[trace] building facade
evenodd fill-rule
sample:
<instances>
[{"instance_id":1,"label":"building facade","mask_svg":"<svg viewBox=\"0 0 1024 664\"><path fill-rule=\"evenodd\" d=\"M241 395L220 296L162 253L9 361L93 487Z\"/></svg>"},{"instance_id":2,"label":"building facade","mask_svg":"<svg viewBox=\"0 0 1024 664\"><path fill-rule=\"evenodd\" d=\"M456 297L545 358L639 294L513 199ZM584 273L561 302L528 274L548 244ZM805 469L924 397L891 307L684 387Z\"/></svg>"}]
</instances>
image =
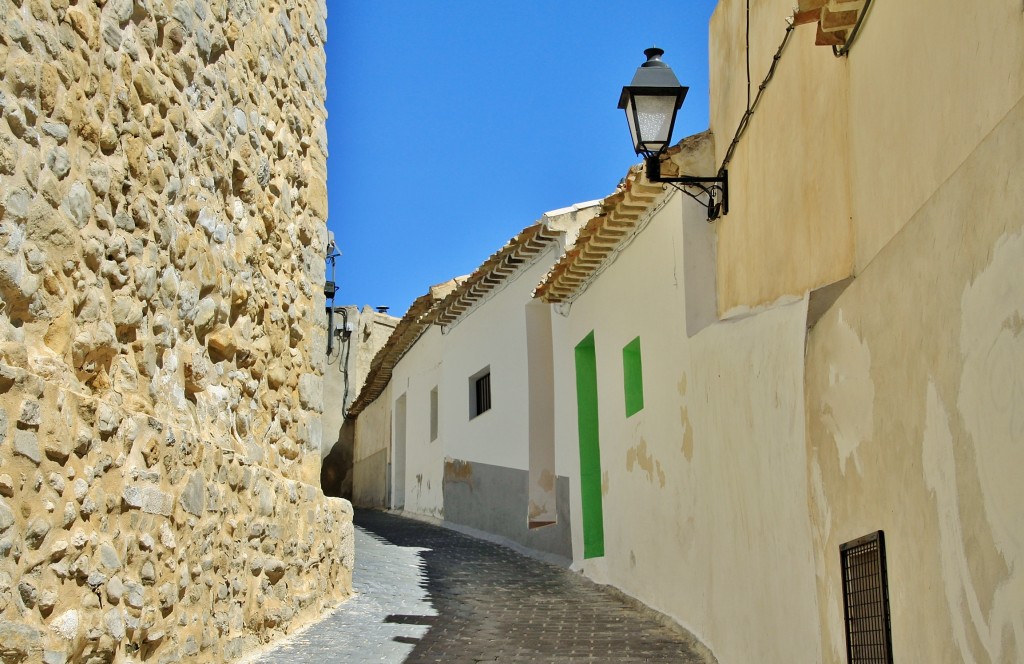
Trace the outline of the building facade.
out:
<instances>
[{"instance_id":1,"label":"building facade","mask_svg":"<svg viewBox=\"0 0 1024 664\"><path fill-rule=\"evenodd\" d=\"M723 662L859 662L869 653L894 661L1001 662L1024 658L1024 596L1020 576L1023 489L1015 479L1024 438L1024 215L1024 11L1017 0L999 0L982 9L922 2L774 1L721 0L711 20L711 132L687 138L662 157L664 171L704 175L729 168L730 212L708 225L703 206L633 169L529 290L515 285L452 314L444 301L426 302L417 319L424 327L404 351L410 370L358 415L377 413L355 445L386 451L399 471L390 492L378 475L383 504L477 528L529 546L522 533L567 530L572 568L636 597L693 632ZM478 409L477 383L489 366L492 419ZM440 443L431 442L430 389L439 384ZM492 466L516 470L527 486L517 493ZM409 497L420 473L431 482L426 499ZM517 378L503 391L498 379L512 365ZM518 535L502 529L518 519Z\"/></svg>"},{"instance_id":2,"label":"building facade","mask_svg":"<svg viewBox=\"0 0 1024 664\"><path fill-rule=\"evenodd\" d=\"M321 450L322 464L320 476L321 486L326 495L348 499L352 498L353 470L354 420L345 417L345 413L360 391L369 373L373 357L384 345L396 327L398 319L367 305L361 309L356 306L328 307L328 331L329 339L326 366L324 372L324 393L323 436Z\"/></svg>"},{"instance_id":3,"label":"building facade","mask_svg":"<svg viewBox=\"0 0 1024 664\"><path fill-rule=\"evenodd\" d=\"M553 393L536 400L552 382L550 308L532 300L533 288L574 239L579 227L593 216L597 206L585 204L549 213L514 237L470 275L436 287L413 304L374 363L368 383L348 413L355 421L354 502L395 508L497 536L566 560L570 558L568 482L563 471L560 477L554 453Z\"/></svg>"}]
</instances>

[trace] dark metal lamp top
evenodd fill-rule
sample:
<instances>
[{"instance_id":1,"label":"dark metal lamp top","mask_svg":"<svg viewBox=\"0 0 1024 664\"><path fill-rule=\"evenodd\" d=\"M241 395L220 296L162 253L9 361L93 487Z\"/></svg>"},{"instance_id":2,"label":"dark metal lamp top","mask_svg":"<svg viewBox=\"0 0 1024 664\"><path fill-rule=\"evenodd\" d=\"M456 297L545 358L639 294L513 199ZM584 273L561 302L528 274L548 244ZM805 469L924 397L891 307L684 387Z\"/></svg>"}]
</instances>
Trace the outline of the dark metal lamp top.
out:
<instances>
[{"instance_id":1,"label":"dark metal lamp top","mask_svg":"<svg viewBox=\"0 0 1024 664\"><path fill-rule=\"evenodd\" d=\"M668 147L677 111L681 106L688 89L680 84L672 69L660 59L664 52L661 48L652 47L645 50L646 60L637 70L630 84L622 88L618 108L625 110L636 154L660 154Z\"/></svg>"},{"instance_id":2,"label":"dark metal lamp top","mask_svg":"<svg viewBox=\"0 0 1024 664\"><path fill-rule=\"evenodd\" d=\"M680 107L689 88L681 85L670 66L661 60L664 50L656 47L652 47L644 50L647 59L637 70L630 84L623 87L618 106L619 109L625 109L630 96L639 94L678 95L676 109Z\"/></svg>"}]
</instances>

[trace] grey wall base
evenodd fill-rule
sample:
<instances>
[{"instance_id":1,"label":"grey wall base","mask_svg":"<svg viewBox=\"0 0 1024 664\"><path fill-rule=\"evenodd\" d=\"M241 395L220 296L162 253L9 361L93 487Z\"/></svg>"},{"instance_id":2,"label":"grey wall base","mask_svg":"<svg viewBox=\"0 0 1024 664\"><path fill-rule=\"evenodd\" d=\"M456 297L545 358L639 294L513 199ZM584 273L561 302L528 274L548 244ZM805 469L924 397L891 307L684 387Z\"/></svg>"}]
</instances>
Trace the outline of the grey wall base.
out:
<instances>
[{"instance_id":1,"label":"grey wall base","mask_svg":"<svg viewBox=\"0 0 1024 664\"><path fill-rule=\"evenodd\" d=\"M557 523L530 529L528 525L528 471L474 462L450 461L446 463L443 485L444 521L502 537L531 549L570 559L572 554L569 502L569 478L556 477Z\"/></svg>"}]
</instances>

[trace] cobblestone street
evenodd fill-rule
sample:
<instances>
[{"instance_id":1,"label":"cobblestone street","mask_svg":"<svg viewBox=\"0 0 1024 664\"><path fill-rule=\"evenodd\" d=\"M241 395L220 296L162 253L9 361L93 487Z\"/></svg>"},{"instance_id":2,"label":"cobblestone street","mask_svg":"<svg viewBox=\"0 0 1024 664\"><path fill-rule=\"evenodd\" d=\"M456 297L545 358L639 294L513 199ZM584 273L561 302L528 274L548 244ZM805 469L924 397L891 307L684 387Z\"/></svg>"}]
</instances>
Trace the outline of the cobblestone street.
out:
<instances>
[{"instance_id":1,"label":"cobblestone street","mask_svg":"<svg viewBox=\"0 0 1024 664\"><path fill-rule=\"evenodd\" d=\"M669 627L576 573L519 554L505 547L422 522L380 512L356 510L357 559L353 585L358 594L315 625L249 660L263 664L344 664L370 662L662 662L703 664L711 660L702 658L684 634Z\"/></svg>"}]
</instances>

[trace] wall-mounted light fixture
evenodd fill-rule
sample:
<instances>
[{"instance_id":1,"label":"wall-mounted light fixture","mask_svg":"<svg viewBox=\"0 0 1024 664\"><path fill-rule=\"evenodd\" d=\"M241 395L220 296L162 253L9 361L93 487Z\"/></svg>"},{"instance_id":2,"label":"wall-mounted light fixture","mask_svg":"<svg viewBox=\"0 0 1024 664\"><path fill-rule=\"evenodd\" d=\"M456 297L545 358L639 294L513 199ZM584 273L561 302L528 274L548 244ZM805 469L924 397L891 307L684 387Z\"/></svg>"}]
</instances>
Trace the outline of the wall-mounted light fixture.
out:
<instances>
[{"instance_id":1,"label":"wall-mounted light fixture","mask_svg":"<svg viewBox=\"0 0 1024 664\"><path fill-rule=\"evenodd\" d=\"M657 48L648 48L644 52L648 60L639 67L630 85L623 87L618 107L625 110L636 154L644 156L648 180L654 182L697 187L708 197L707 208L709 221L728 213L728 173L724 168L718 176L710 177L681 176L661 177L661 156L670 144L673 127L677 113L689 89L681 85L671 68L661 60L664 50Z\"/></svg>"},{"instance_id":2,"label":"wall-mounted light fixture","mask_svg":"<svg viewBox=\"0 0 1024 664\"><path fill-rule=\"evenodd\" d=\"M331 264L331 280L325 280L324 289L325 298L331 300L327 307L328 320L327 341L327 355L329 359L333 351L334 327L333 323L334 305L334 300L337 290L336 283L334 279L336 259L342 254L337 249L333 233L328 231L328 239L327 254L325 260Z\"/></svg>"}]
</instances>

